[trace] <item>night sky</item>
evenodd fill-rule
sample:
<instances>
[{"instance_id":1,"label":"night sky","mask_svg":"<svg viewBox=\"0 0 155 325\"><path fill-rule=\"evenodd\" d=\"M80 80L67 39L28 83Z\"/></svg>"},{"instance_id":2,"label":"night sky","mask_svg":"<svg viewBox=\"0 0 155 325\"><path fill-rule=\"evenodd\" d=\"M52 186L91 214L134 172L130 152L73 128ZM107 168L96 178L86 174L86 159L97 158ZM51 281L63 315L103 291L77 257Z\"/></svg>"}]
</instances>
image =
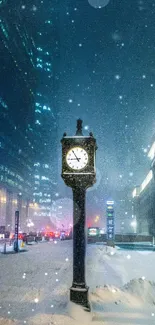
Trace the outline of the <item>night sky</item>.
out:
<instances>
[{"instance_id":1,"label":"night sky","mask_svg":"<svg viewBox=\"0 0 155 325\"><path fill-rule=\"evenodd\" d=\"M69 134L74 134L76 118L81 117L84 121L84 125L90 127L97 139L98 146L97 159L97 166L101 179L97 194L99 198L110 195L115 196L115 191L122 189L129 189L142 182L148 170L149 165L146 150L154 133L155 124L154 120L155 114L154 104L155 86L155 1L127 1L111 0L106 7L99 9L92 8L87 0L79 1L65 1L61 10L60 21L60 55L61 61L59 97L60 111L59 125L61 134L63 129Z\"/></svg>"},{"instance_id":2,"label":"night sky","mask_svg":"<svg viewBox=\"0 0 155 325\"><path fill-rule=\"evenodd\" d=\"M57 2L57 7L52 10L53 14L55 9L57 15L56 26L58 34L59 60L55 73L59 85L56 91L56 109L58 113L58 132L59 166L61 149L60 140L65 130L68 135L73 135L75 131L77 118L83 118L85 129L84 134L92 131L97 139L98 148L97 155L97 165L98 183L90 193L90 199L94 198L93 206L103 209L103 203L108 197L117 200L117 192L130 193L134 186L141 183L147 174L149 167L149 162L146 153L155 129L155 6L155 1L151 0L144 1L128 0L82 0L65 0ZM52 1L43 1L36 9L35 14L36 16L43 6L48 15L52 7ZM60 191L65 195L68 191L60 179ZM94 8L89 2L100 5L102 8ZM52 39L46 40L52 44ZM106 6L102 7L106 2Z\"/></svg>"}]
</instances>

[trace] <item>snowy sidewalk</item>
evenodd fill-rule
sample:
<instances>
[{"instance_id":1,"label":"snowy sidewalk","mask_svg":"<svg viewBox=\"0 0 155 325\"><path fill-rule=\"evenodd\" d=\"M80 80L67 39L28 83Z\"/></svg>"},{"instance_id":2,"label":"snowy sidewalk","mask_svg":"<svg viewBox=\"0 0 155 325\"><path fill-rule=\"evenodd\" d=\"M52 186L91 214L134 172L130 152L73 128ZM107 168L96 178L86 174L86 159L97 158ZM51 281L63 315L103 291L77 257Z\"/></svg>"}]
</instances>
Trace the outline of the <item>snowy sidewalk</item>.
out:
<instances>
[{"instance_id":1,"label":"snowy sidewalk","mask_svg":"<svg viewBox=\"0 0 155 325\"><path fill-rule=\"evenodd\" d=\"M68 311L69 291L72 281L72 241L66 242L61 242L50 242L40 245L29 246L29 250L26 254L4 255L0 258L0 280L1 284L0 297L0 325L20 325L24 324L33 325L86 325L84 317L80 322L72 319L69 315ZM123 325L127 324L136 325L155 325L155 285L148 280L155 280L155 274L154 270L155 262L155 253L151 252L139 252L131 251L111 250L107 252L103 246L96 245L88 245L87 250L87 283L90 288L90 298L92 306L92 315L93 319L88 323L91 325Z\"/></svg>"}]
</instances>

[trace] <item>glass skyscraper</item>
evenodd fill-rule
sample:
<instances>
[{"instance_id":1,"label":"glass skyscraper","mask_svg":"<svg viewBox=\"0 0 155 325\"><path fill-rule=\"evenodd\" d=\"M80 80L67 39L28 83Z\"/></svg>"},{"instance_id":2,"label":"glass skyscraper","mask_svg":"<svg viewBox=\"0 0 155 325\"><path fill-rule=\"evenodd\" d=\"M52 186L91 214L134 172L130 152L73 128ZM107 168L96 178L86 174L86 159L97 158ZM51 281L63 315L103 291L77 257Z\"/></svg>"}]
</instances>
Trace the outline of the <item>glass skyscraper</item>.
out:
<instances>
[{"instance_id":1,"label":"glass skyscraper","mask_svg":"<svg viewBox=\"0 0 155 325\"><path fill-rule=\"evenodd\" d=\"M38 149L34 165L34 185L33 202L39 204L39 209L34 212L34 222L39 226L43 224L42 221L49 218L52 223L52 215L51 210L52 204L57 188L57 159L58 161L57 152L57 134L56 111L54 102L56 91L56 81L54 69L55 69L55 62L57 55L57 42L54 19L55 15L51 6L45 6L45 3L41 11L41 7L36 12L35 17L38 30L34 37L37 52L36 59L36 67L38 74L38 86L35 98L35 133L37 136L35 140L35 148Z\"/></svg>"},{"instance_id":2,"label":"glass skyscraper","mask_svg":"<svg viewBox=\"0 0 155 325\"><path fill-rule=\"evenodd\" d=\"M10 231L14 226L13 218L15 210L19 209L20 215L20 225L21 229L25 229L28 216L29 203L33 200L33 166L35 158L34 127L34 123L35 117L34 113L35 97L35 91L37 84L37 74L34 60L36 51L34 42L27 32L26 26L22 20L20 13L6 1L0 1L1 12L0 19L0 55L1 59L0 70L0 225L5 225Z\"/></svg>"}]
</instances>

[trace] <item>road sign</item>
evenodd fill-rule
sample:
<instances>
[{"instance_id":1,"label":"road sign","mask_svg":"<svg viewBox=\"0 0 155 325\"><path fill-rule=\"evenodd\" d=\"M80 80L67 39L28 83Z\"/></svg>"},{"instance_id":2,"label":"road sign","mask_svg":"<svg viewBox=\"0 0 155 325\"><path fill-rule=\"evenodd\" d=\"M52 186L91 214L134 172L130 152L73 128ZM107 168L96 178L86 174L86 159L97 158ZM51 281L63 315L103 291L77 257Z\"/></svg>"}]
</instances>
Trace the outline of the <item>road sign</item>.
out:
<instances>
[{"instance_id":1,"label":"road sign","mask_svg":"<svg viewBox=\"0 0 155 325\"><path fill-rule=\"evenodd\" d=\"M111 203L114 201L107 201L107 240L113 240L114 242L115 236L114 221L114 205Z\"/></svg>"},{"instance_id":2,"label":"road sign","mask_svg":"<svg viewBox=\"0 0 155 325\"><path fill-rule=\"evenodd\" d=\"M19 211L16 211L15 214L15 235L14 248L15 252L18 252L19 248L18 250L18 239L19 225Z\"/></svg>"}]
</instances>

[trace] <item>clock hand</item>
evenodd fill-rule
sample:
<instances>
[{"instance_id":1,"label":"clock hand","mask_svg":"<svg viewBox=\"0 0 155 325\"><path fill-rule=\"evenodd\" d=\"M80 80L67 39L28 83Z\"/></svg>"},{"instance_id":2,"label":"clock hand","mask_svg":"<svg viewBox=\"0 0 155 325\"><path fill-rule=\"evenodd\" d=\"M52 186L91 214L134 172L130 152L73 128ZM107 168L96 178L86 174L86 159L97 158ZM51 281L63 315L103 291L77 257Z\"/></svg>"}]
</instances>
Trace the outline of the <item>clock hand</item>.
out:
<instances>
[{"instance_id":1,"label":"clock hand","mask_svg":"<svg viewBox=\"0 0 155 325\"><path fill-rule=\"evenodd\" d=\"M76 155L74 151L72 149L72 151L74 154L77 160L79 161L79 159Z\"/></svg>"},{"instance_id":2,"label":"clock hand","mask_svg":"<svg viewBox=\"0 0 155 325\"><path fill-rule=\"evenodd\" d=\"M77 158L68 158L68 160L77 160ZM78 158L79 161L81 158Z\"/></svg>"}]
</instances>

